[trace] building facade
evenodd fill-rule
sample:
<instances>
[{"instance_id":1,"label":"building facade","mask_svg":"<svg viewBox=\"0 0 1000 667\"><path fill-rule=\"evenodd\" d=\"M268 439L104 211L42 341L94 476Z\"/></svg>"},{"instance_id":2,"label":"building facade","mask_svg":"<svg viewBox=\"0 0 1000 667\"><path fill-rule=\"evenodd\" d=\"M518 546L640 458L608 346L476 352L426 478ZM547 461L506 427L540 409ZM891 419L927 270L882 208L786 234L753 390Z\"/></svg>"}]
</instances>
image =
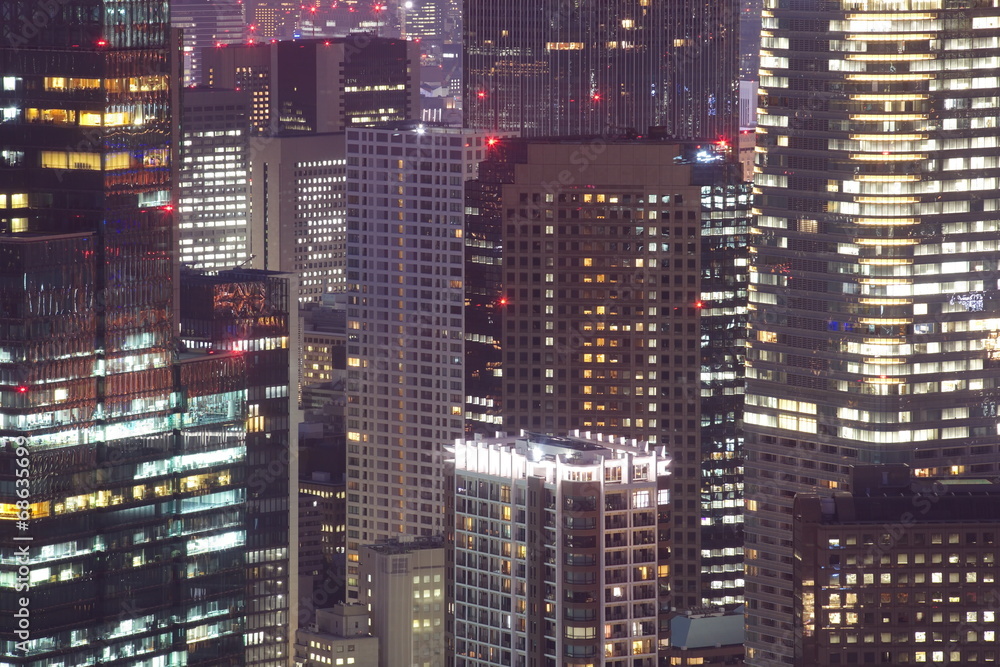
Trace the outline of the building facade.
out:
<instances>
[{"instance_id":1,"label":"building facade","mask_svg":"<svg viewBox=\"0 0 1000 667\"><path fill-rule=\"evenodd\" d=\"M737 127L738 3L732 0L707 5L693 2L670 4L617 0L609 2L568 4L550 0L539 3L520 0L498 3L487 0L464 0L465 63L463 109L467 126L517 132L522 136L560 136L620 133L631 129L644 135L652 126L662 126L676 139L734 138Z\"/></svg>"},{"instance_id":2,"label":"building facade","mask_svg":"<svg viewBox=\"0 0 1000 667\"><path fill-rule=\"evenodd\" d=\"M1000 596L996 587L996 563L1000 555L997 537L1000 487L983 479L910 479L907 465L885 474L891 466L866 466L876 472L865 482L855 481L856 492L797 494L793 510L795 552L794 585L796 664L823 666L850 664L978 664L996 660Z\"/></svg>"},{"instance_id":3,"label":"building facade","mask_svg":"<svg viewBox=\"0 0 1000 667\"><path fill-rule=\"evenodd\" d=\"M303 308L300 312L302 322L300 330L302 339L300 361L300 381L302 398L300 402L305 403L305 396L309 388L341 382L346 379L346 309L317 304L309 308Z\"/></svg>"},{"instance_id":4,"label":"building facade","mask_svg":"<svg viewBox=\"0 0 1000 667\"><path fill-rule=\"evenodd\" d=\"M363 608L371 610L371 631L378 638L379 656L378 667L410 667L414 665L429 667L445 664L446 573L444 541L439 538L423 538L404 542L386 542L362 547L360 554L359 600Z\"/></svg>"},{"instance_id":5,"label":"building facade","mask_svg":"<svg viewBox=\"0 0 1000 667\"><path fill-rule=\"evenodd\" d=\"M327 295L345 290L346 239L345 214L345 137L343 133L272 137L259 140L251 161L251 267L294 273L297 277L298 303L319 302Z\"/></svg>"},{"instance_id":6,"label":"building facade","mask_svg":"<svg viewBox=\"0 0 1000 667\"><path fill-rule=\"evenodd\" d=\"M253 44L212 49L204 53L204 83L208 86L251 91L253 99L252 119L256 133L267 135L329 133L378 122L401 121L420 117L420 61L418 45L403 40L382 38L367 34L354 34L346 37L262 42Z\"/></svg>"},{"instance_id":7,"label":"building facade","mask_svg":"<svg viewBox=\"0 0 1000 667\"><path fill-rule=\"evenodd\" d=\"M777 3L766 1L764 6L756 184L760 191L751 280L751 311L747 363L747 529L748 663L755 665L793 664L791 502L797 492L852 490L848 474L853 464L904 462L936 474L995 473L997 464L995 404L999 370L993 355L998 326L996 311L997 129L994 120L999 8L937 2Z\"/></svg>"},{"instance_id":8,"label":"building facade","mask_svg":"<svg viewBox=\"0 0 1000 667\"><path fill-rule=\"evenodd\" d=\"M295 667L324 667L328 665L341 666L351 665L376 667L379 663L379 639L371 635L371 625L369 611L361 604L348 605L339 604L331 608L316 610L316 622L314 627L299 629L296 647Z\"/></svg>"},{"instance_id":9,"label":"building facade","mask_svg":"<svg viewBox=\"0 0 1000 667\"><path fill-rule=\"evenodd\" d=\"M294 276L253 270L230 270L211 275L181 274L181 343L187 350L209 354L233 354L245 359L246 381L245 424L247 469L243 510L247 527L244 550L245 584L245 624L242 630L246 647L244 664L265 667L285 667L293 655L297 620L294 603L298 598L298 541L295 532L298 522L298 446L297 413L294 389L297 385L297 365L292 362L290 351L297 338L297 318L291 315L294 304Z\"/></svg>"},{"instance_id":10,"label":"building facade","mask_svg":"<svg viewBox=\"0 0 1000 667\"><path fill-rule=\"evenodd\" d=\"M358 546L395 538L440 535L444 528L443 447L463 435L464 310L464 186L490 147L486 133L456 128L434 127L417 122L348 131L348 554L348 586L356 585Z\"/></svg>"},{"instance_id":11,"label":"building facade","mask_svg":"<svg viewBox=\"0 0 1000 667\"><path fill-rule=\"evenodd\" d=\"M0 650L11 664L99 664L116 665L247 664L243 636L246 625L247 444L244 414L247 389L246 361L233 354L178 358L175 265L170 173L177 139L173 124L179 71L165 3L140 3L125 9L103 3L69 3L38 30L26 6L3 1L0 48L0 305L0 503L4 528L0 537L0 608L11 615L23 608L25 621L5 622L0 630Z\"/></svg>"},{"instance_id":12,"label":"building facade","mask_svg":"<svg viewBox=\"0 0 1000 667\"><path fill-rule=\"evenodd\" d=\"M456 667L503 664L519 667L536 664L627 666L654 667L660 650L669 644L670 575L670 462L662 449L586 436L559 437L524 434L518 438L479 439L456 443L450 482L454 493L451 570L454 606L452 646Z\"/></svg>"},{"instance_id":13,"label":"building facade","mask_svg":"<svg viewBox=\"0 0 1000 667\"><path fill-rule=\"evenodd\" d=\"M179 261L191 268L210 271L235 268L250 262L250 97L246 92L191 88L182 91L180 165L178 171L178 195Z\"/></svg>"},{"instance_id":14,"label":"building facade","mask_svg":"<svg viewBox=\"0 0 1000 667\"><path fill-rule=\"evenodd\" d=\"M333 480L331 475L322 473L313 473L310 479L298 479L300 511L300 574L320 577L324 575L324 569L329 569L336 559L343 560L346 549L346 489L342 474L340 479Z\"/></svg>"},{"instance_id":15,"label":"building facade","mask_svg":"<svg viewBox=\"0 0 1000 667\"><path fill-rule=\"evenodd\" d=\"M243 45L246 41L249 33L245 13L245 4L238 0L174 0L170 4L170 17L172 26L181 30L183 35L183 83L185 87L202 85L202 57L205 50L221 46Z\"/></svg>"},{"instance_id":16,"label":"building facade","mask_svg":"<svg viewBox=\"0 0 1000 667\"><path fill-rule=\"evenodd\" d=\"M749 186L741 182L736 167L716 152L654 141L597 139L499 141L477 182L469 184L467 348L470 429L484 433L494 430L560 433L571 424L665 446L676 460L674 521L685 528L674 533L674 604L683 609L736 605L742 600L742 454L738 428L742 405L742 353L746 308L747 234L750 205Z\"/></svg>"}]
</instances>

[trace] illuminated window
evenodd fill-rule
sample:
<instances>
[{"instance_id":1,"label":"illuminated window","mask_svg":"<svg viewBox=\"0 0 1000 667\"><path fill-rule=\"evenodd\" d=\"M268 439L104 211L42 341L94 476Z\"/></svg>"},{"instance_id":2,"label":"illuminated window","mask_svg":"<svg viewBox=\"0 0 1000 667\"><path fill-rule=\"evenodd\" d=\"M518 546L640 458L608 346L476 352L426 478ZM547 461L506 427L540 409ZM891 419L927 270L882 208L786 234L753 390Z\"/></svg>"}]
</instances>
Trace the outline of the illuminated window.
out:
<instances>
[{"instance_id":1,"label":"illuminated window","mask_svg":"<svg viewBox=\"0 0 1000 667\"><path fill-rule=\"evenodd\" d=\"M97 153L87 153L56 151L41 151L42 168L72 169L99 170L101 167L101 156Z\"/></svg>"},{"instance_id":2,"label":"illuminated window","mask_svg":"<svg viewBox=\"0 0 1000 667\"><path fill-rule=\"evenodd\" d=\"M130 167L131 160L129 152L121 152L117 153L110 153L105 156L105 170L115 170L126 169Z\"/></svg>"}]
</instances>

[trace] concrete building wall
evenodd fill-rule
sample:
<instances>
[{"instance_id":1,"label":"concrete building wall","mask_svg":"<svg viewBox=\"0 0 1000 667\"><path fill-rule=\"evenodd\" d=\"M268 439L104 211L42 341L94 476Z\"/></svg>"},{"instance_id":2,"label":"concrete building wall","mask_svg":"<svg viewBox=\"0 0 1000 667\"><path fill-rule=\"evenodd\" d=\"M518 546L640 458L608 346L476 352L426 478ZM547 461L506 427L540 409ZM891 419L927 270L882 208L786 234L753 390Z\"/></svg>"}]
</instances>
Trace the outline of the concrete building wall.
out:
<instances>
[{"instance_id":1,"label":"concrete building wall","mask_svg":"<svg viewBox=\"0 0 1000 667\"><path fill-rule=\"evenodd\" d=\"M434 667L444 664L445 606L445 552L443 542L438 540L404 543L389 543L362 547L360 557L360 603L371 607L372 619L372 632L379 638L380 652L378 667Z\"/></svg>"},{"instance_id":2,"label":"concrete building wall","mask_svg":"<svg viewBox=\"0 0 1000 667\"><path fill-rule=\"evenodd\" d=\"M444 528L443 447L463 435L464 371L464 182L473 177L488 148L486 133L455 128L433 127L416 122L348 131L348 226L349 230L348 305L348 508L348 587L357 587L357 555L360 545L409 536L428 537L441 534Z\"/></svg>"},{"instance_id":3,"label":"concrete building wall","mask_svg":"<svg viewBox=\"0 0 1000 667\"><path fill-rule=\"evenodd\" d=\"M321 300L324 295L344 288L345 249L344 200L345 150L344 135L340 133L259 138L255 139L251 173L252 185L251 249L253 267L295 273L299 280L299 302Z\"/></svg>"}]
</instances>

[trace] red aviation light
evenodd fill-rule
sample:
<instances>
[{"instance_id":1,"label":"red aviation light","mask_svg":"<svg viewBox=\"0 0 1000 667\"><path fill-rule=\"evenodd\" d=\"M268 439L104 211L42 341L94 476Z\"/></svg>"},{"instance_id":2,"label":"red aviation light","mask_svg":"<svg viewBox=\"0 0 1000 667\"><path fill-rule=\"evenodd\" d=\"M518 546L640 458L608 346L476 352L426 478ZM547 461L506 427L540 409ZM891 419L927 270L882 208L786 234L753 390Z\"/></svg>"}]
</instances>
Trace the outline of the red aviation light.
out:
<instances>
[{"instance_id":1,"label":"red aviation light","mask_svg":"<svg viewBox=\"0 0 1000 667\"><path fill-rule=\"evenodd\" d=\"M499 142L499 139L495 137L490 137L485 140L487 141L486 142L487 146L491 148L496 146Z\"/></svg>"},{"instance_id":2,"label":"red aviation light","mask_svg":"<svg viewBox=\"0 0 1000 667\"><path fill-rule=\"evenodd\" d=\"M28 392L29 390L28 386L24 385L18 385L16 389L17 393L24 394Z\"/></svg>"}]
</instances>

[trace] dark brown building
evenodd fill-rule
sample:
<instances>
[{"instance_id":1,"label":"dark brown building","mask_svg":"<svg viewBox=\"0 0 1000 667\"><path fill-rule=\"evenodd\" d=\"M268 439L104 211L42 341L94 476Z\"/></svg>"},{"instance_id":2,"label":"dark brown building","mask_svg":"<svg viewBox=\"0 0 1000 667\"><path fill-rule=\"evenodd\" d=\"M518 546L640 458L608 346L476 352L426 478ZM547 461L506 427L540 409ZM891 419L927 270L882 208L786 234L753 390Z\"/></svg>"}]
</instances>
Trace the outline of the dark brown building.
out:
<instances>
[{"instance_id":1,"label":"dark brown building","mask_svg":"<svg viewBox=\"0 0 1000 667\"><path fill-rule=\"evenodd\" d=\"M1000 551L1000 485L980 479L910 480L908 467L898 465L857 468L851 485L855 493L836 492L829 496L797 494L794 507L795 664L820 667L859 664L895 665L916 663L964 665L996 662L998 653L1000 595L996 586L996 564Z\"/></svg>"},{"instance_id":2,"label":"dark brown building","mask_svg":"<svg viewBox=\"0 0 1000 667\"><path fill-rule=\"evenodd\" d=\"M467 280L467 414L482 418L469 429L556 434L573 427L664 446L673 457L674 605L681 609L734 605L742 601L742 464L737 423L742 406L742 356L747 274L745 250L750 188L730 176L725 159L703 148L636 139L576 138L498 141L469 189Z\"/></svg>"}]
</instances>

